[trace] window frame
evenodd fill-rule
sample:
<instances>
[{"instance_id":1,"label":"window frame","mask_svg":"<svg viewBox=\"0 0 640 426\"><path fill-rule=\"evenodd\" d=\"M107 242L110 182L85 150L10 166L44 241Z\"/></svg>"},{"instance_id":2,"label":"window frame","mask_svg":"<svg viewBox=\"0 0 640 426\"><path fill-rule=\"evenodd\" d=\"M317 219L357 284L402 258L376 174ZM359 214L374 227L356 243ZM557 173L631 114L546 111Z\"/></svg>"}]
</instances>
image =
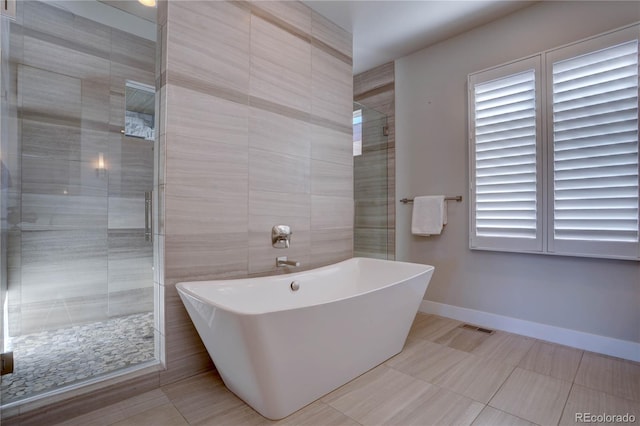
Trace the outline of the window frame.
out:
<instances>
[{"instance_id":1,"label":"window frame","mask_svg":"<svg viewBox=\"0 0 640 426\"><path fill-rule=\"evenodd\" d=\"M514 61L470 74L467 79L468 99L469 198L469 247L473 250L483 250L583 257L605 258L640 261L640 239L636 242L593 241L554 239L554 139L552 70L554 62L571 58L633 40L637 40L640 47L640 23L628 26L551 49ZM515 74L531 68L535 69L536 101L536 172L537 176L536 185L536 234L535 245L518 238L478 236L476 232L476 204L475 183L476 179L475 136L475 85ZM640 147L638 157L639 166L638 183L640 189ZM640 192L638 198L638 208L640 212ZM640 92L638 111L640 117ZM639 61L639 81L640 79L640 59Z\"/></svg>"}]
</instances>

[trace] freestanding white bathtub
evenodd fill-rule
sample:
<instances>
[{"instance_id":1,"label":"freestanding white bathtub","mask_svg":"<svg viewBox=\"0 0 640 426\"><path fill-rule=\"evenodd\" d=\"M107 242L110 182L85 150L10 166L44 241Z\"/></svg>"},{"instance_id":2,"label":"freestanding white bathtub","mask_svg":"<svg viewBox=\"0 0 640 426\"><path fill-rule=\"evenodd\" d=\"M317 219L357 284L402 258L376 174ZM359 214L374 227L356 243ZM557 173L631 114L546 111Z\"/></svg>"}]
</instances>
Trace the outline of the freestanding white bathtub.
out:
<instances>
[{"instance_id":1,"label":"freestanding white bathtub","mask_svg":"<svg viewBox=\"0 0 640 426\"><path fill-rule=\"evenodd\" d=\"M283 418L385 361L402 350L409 331L434 270L434 266L363 258L354 258L336 264L308 271L259 278L178 283L177 290L196 328L227 387L262 415L270 419ZM300 286L297 291L291 290L293 280Z\"/></svg>"}]
</instances>

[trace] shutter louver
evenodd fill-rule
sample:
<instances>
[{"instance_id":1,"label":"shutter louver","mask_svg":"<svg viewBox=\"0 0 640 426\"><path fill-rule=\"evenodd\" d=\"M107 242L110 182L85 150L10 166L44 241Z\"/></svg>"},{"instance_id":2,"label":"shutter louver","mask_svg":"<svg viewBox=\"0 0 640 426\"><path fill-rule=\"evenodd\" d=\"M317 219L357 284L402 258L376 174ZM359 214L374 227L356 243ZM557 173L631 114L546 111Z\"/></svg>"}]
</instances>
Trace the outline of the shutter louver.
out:
<instances>
[{"instance_id":1,"label":"shutter louver","mask_svg":"<svg viewBox=\"0 0 640 426\"><path fill-rule=\"evenodd\" d=\"M475 190L476 208L475 223L476 235L490 237L525 238L536 239L536 195L536 109L535 76L534 69L502 78L475 85Z\"/></svg>"},{"instance_id":2,"label":"shutter louver","mask_svg":"<svg viewBox=\"0 0 640 426\"><path fill-rule=\"evenodd\" d=\"M558 62L553 63L553 90L554 238L558 240L571 240L629 242L638 242L638 41L630 42Z\"/></svg>"}]
</instances>

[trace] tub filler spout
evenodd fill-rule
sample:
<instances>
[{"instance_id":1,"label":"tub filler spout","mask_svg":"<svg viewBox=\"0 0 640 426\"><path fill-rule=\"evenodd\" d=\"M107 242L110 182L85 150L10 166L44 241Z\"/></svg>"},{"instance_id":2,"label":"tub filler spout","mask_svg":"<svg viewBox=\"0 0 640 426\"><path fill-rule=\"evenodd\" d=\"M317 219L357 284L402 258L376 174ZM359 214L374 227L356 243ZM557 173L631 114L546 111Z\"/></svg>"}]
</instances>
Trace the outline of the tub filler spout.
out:
<instances>
[{"instance_id":1,"label":"tub filler spout","mask_svg":"<svg viewBox=\"0 0 640 426\"><path fill-rule=\"evenodd\" d=\"M289 259L285 256L281 256L283 257L277 257L276 260L276 265L277 267L281 267L288 266L297 267L301 266L301 263L297 261L287 260Z\"/></svg>"}]
</instances>

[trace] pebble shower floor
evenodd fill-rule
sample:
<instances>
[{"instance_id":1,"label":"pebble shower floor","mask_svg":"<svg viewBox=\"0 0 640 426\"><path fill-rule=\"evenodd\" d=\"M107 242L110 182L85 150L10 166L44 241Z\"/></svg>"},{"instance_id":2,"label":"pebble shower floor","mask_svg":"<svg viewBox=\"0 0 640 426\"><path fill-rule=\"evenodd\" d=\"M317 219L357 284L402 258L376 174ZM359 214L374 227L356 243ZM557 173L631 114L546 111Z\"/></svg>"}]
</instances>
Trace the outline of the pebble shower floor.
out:
<instances>
[{"instance_id":1,"label":"pebble shower floor","mask_svg":"<svg viewBox=\"0 0 640 426\"><path fill-rule=\"evenodd\" d=\"M154 359L154 340L153 313L141 313L112 319L105 321L56 330L37 333L11 338L14 356L14 372L1 377L1 388L2 404L9 403L124 368Z\"/></svg>"}]
</instances>

